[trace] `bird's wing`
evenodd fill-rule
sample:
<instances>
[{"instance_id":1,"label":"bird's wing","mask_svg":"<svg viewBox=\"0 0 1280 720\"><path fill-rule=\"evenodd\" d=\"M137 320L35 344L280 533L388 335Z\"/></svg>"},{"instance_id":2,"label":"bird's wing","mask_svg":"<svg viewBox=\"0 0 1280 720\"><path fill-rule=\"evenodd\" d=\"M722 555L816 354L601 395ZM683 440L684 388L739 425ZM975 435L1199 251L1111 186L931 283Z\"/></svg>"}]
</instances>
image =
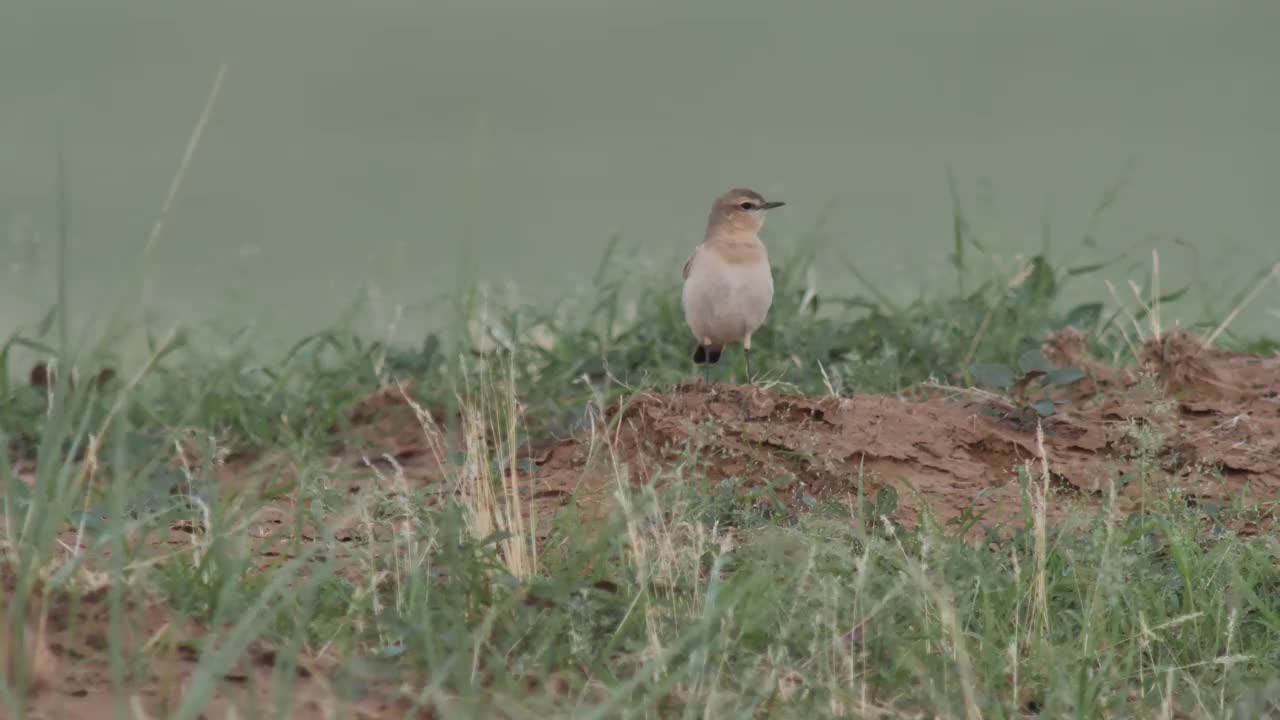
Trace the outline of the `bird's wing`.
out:
<instances>
[{"instance_id":1,"label":"bird's wing","mask_svg":"<svg viewBox=\"0 0 1280 720\"><path fill-rule=\"evenodd\" d=\"M698 252L701 246L697 246L693 251L686 262L683 269L682 276L684 280L688 279L692 266L698 254Z\"/></svg>"}]
</instances>

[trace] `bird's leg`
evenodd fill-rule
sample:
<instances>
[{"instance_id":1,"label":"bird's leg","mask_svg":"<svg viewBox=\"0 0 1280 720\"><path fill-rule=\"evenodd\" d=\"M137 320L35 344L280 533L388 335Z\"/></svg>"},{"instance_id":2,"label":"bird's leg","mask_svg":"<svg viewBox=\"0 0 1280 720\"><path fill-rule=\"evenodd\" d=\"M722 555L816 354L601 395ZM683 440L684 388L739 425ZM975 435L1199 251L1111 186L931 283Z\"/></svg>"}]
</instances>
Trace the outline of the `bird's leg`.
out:
<instances>
[{"instance_id":1,"label":"bird's leg","mask_svg":"<svg viewBox=\"0 0 1280 720\"><path fill-rule=\"evenodd\" d=\"M751 341L751 335L747 334L743 341L747 383L749 385L753 385L750 363Z\"/></svg>"},{"instance_id":2,"label":"bird's leg","mask_svg":"<svg viewBox=\"0 0 1280 720\"><path fill-rule=\"evenodd\" d=\"M695 364L702 365L704 385L710 387L711 383L710 376L711 365L718 361L719 357L719 353L711 349L711 344L709 338L703 338L695 350L693 357Z\"/></svg>"}]
</instances>

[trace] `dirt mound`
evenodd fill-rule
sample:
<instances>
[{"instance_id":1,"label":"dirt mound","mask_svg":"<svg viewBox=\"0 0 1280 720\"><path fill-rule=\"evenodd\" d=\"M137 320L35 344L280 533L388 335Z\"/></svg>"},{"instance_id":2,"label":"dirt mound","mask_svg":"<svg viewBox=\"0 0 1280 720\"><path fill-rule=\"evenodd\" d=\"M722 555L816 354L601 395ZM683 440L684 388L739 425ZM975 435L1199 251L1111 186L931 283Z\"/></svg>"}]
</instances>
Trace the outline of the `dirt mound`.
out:
<instances>
[{"instance_id":1,"label":"dirt mound","mask_svg":"<svg viewBox=\"0 0 1280 720\"><path fill-rule=\"evenodd\" d=\"M732 478L745 487L771 482L787 503L855 495L861 485L865 498L888 485L898 496L897 519L911 525L925 509L942 523L970 512L981 514L983 524L1018 523L1023 505L1019 469L1039 480L1043 467L1034 425L990 394L935 387L901 396L863 395L818 398L776 393L748 386L683 385L666 392L644 392L621 401L605 413L612 430L611 456L626 465L632 482L646 482L681 458L693 459L712 480ZM1114 483L1121 509L1133 509L1176 488L1191 502L1218 506L1232 499L1269 501L1280 488L1280 358L1248 356L1201 348L1197 338L1179 334L1146 343L1136 370L1115 370L1086 356L1082 336L1065 333L1051 338L1044 349L1048 356L1086 371L1089 376L1070 390L1071 401L1043 422L1043 447L1058 500L1050 504L1050 517L1060 517L1082 504L1096 506ZM535 479L558 487L599 485L591 479L606 469L591 465L593 440L580 438L563 442L540 457Z\"/></svg>"}]
</instances>

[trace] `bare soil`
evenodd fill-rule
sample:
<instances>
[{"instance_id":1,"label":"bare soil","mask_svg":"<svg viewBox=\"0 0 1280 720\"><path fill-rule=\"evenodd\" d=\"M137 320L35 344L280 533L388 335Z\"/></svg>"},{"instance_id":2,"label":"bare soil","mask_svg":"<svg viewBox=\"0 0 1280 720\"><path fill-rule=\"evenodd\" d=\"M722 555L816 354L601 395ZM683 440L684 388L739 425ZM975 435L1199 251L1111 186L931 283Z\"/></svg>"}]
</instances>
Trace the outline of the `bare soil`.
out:
<instances>
[{"instance_id":1,"label":"bare soil","mask_svg":"<svg viewBox=\"0 0 1280 720\"><path fill-rule=\"evenodd\" d=\"M1047 471L1053 492L1047 510L1051 522L1103 505L1114 488L1117 511L1131 511L1172 496L1205 510L1206 519L1248 534L1273 526L1272 505L1280 485L1280 357L1258 357L1205 349L1198 338L1176 333L1145 343L1134 369L1117 370L1088 357L1083 336L1067 332L1051 337L1042 350L1058 364L1079 367L1089 374L1058 397L1068 402L1042 423L1043 434L1003 398L988 393L934 386L917 386L897 395L801 396L747 386L687 385L635 394L607 409L594 432L525 450L526 511L544 516L572 503L588 518L608 513L620 471L629 483L670 482L672 461L695 463L682 476L734 481L744 493L770 482L783 502L801 513L812 499L846 501L861 491L868 499L887 486L897 491L893 519L909 527L928 517L941 524L975 513L980 519L970 532L1018 526L1023 520L1024 494L1018 472L1038 483ZM331 458L336 477L345 477L353 494L375 482L395 488L434 486L442 495L458 491L449 458L463 446L458 432L445 432L443 415L411 406L412 387L391 386L371 395L351 413L346 445ZM34 626L40 651L41 684L30 700L36 717L107 717L112 711L106 650L106 591L91 594ZM220 628L201 627L157 605L133 608L130 643L148 643L157 666L142 669L133 701L154 712L173 707L199 658L194 639ZM263 567L285 561L281 539L314 540L315 530L293 524L293 497L275 500L246 526L247 541L260 550ZM276 659L270 647L255 647L224 680L216 703L270 697L267 679ZM303 658L297 673L297 717L322 717L335 706L326 657ZM222 481L246 486L286 481L294 469L266 456L234 460L219 468ZM395 685L371 681L350 710L358 718L402 717L407 707ZM155 548L162 551L187 542L191 527L175 527ZM354 526L338 539L369 542L368 530ZM1251 507L1247 513L1221 513L1228 508Z\"/></svg>"}]
</instances>

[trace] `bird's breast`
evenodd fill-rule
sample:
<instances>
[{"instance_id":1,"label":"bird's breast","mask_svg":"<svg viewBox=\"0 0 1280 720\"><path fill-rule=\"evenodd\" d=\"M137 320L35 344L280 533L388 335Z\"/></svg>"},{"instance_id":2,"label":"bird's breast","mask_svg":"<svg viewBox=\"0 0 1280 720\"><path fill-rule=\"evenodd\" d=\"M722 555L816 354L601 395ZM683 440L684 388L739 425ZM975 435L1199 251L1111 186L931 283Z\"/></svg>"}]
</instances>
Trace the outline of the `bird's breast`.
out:
<instances>
[{"instance_id":1,"label":"bird's breast","mask_svg":"<svg viewBox=\"0 0 1280 720\"><path fill-rule=\"evenodd\" d=\"M694 334L700 338L710 338L718 342L733 342L756 330L763 324L772 301L773 283L767 258L761 253L755 262L739 262L716 251L700 251L685 283L682 299L687 320Z\"/></svg>"}]
</instances>

